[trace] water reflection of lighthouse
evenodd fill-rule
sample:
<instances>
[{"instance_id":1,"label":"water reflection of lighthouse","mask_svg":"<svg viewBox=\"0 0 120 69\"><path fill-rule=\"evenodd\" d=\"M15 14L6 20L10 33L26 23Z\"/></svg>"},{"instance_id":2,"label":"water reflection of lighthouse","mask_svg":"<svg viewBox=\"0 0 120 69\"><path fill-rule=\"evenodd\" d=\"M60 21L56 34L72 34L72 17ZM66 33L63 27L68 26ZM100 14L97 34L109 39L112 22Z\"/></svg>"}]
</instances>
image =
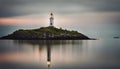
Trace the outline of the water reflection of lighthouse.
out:
<instances>
[{"instance_id":1,"label":"water reflection of lighthouse","mask_svg":"<svg viewBox=\"0 0 120 69\"><path fill-rule=\"evenodd\" d=\"M51 49L50 45L47 45L47 64L49 68L51 64Z\"/></svg>"}]
</instances>

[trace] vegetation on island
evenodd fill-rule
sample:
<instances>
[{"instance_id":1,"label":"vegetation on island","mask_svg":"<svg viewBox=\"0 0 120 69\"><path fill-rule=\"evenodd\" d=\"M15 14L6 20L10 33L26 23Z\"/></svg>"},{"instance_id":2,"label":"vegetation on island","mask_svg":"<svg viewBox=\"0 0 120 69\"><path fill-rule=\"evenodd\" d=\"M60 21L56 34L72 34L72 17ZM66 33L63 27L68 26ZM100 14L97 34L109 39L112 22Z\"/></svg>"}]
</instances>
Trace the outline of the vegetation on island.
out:
<instances>
[{"instance_id":1,"label":"vegetation on island","mask_svg":"<svg viewBox=\"0 0 120 69\"><path fill-rule=\"evenodd\" d=\"M71 31L60 28L52 27L41 27L41 28L29 30L24 30L22 29L18 30L7 36L2 37L2 39L89 39L89 38L81 33L80 33L76 31Z\"/></svg>"}]
</instances>

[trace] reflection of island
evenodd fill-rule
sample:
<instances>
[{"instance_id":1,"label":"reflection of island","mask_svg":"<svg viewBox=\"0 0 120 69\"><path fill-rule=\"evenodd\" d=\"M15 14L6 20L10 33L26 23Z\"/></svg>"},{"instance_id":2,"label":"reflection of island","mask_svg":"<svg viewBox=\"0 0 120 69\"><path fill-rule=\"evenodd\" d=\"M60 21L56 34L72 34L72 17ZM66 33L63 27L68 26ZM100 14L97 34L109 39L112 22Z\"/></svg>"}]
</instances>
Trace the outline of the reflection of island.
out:
<instances>
[{"instance_id":1,"label":"reflection of island","mask_svg":"<svg viewBox=\"0 0 120 69\"><path fill-rule=\"evenodd\" d=\"M9 47L15 48L13 49L16 51L12 52L7 52L3 55L0 57L0 61L6 61L13 62L17 63L16 62L24 64L31 64L36 65L40 67L40 69L46 69L46 65L49 68L56 67L54 66L64 65L64 63L67 64L72 64L76 62L76 63L80 61L82 62L82 59L84 62L85 57L84 57L86 52L83 52L87 50L86 48L87 48L85 44L86 44L86 41L76 40L55 40L57 41L53 40L43 40L45 41L39 40L40 41L34 40L13 40L12 39L11 44ZM14 46L16 47L11 47ZM42 44L43 42L43 46Z\"/></svg>"},{"instance_id":2,"label":"reflection of island","mask_svg":"<svg viewBox=\"0 0 120 69\"><path fill-rule=\"evenodd\" d=\"M80 44L81 46L82 42L83 41L73 40L14 40L14 43L17 44L21 45L22 44L26 44L35 46L36 45L41 46L39 47L45 46L49 44L50 46L55 45L63 45L72 44L72 45L76 44Z\"/></svg>"},{"instance_id":3,"label":"reflection of island","mask_svg":"<svg viewBox=\"0 0 120 69\"><path fill-rule=\"evenodd\" d=\"M83 34L78 32L79 31L73 31L72 29L72 31L60 28L56 28L53 24L54 24L54 17L52 13L50 15L50 25L47 27L43 27L36 29L29 30L25 30L21 29L16 31L9 35L3 37L0 39L16 39L20 40L18 39L23 40L34 40L32 39L37 40L78 40L89 39L89 37L88 37Z\"/></svg>"},{"instance_id":4,"label":"reflection of island","mask_svg":"<svg viewBox=\"0 0 120 69\"><path fill-rule=\"evenodd\" d=\"M43 50L44 46L47 50L46 49L47 59L47 64L49 68L51 65L51 50L52 46L56 45L54 46L58 45L62 45L73 44L71 45L77 44L81 45L83 43L81 41L73 40L35 40L37 41L33 40L14 40L14 43L17 45L26 45L32 47L30 45L34 46L33 47L33 50L36 55L35 54L36 58L37 59L41 58L40 57L40 53L42 56L43 52L44 48ZM39 60L35 60L37 61Z\"/></svg>"},{"instance_id":5,"label":"reflection of island","mask_svg":"<svg viewBox=\"0 0 120 69\"><path fill-rule=\"evenodd\" d=\"M81 52L81 55L84 50L83 49L82 43L83 45L83 41L79 40L14 40L14 44L16 45L20 45L20 47L28 46L26 47L28 48L24 47L27 48L25 49L32 48L31 51L33 50L33 53L37 55L34 55L35 58L36 56L36 61L39 62L43 61L43 62L47 61L46 62L49 68L51 65L51 58L52 60L52 64L53 66L55 61L57 62L61 62L63 58L67 60L64 61L72 61L71 57L76 56L78 55L72 53L75 53L73 52L78 53L77 51L79 50L79 55ZM62 56L60 56L60 54L64 55ZM52 53L53 55L50 54ZM67 55L69 56L64 56ZM46 58L44 57L47 56ZM86 47L85 45L84 47ZM61 52L60 51L61 49Z\"/></svg>"},{"instance_id":6,"label":"reflection of island","mask_svg":"<svg viewBox=\"0 0 120 69\"><path fill-rule=\"evenodd\" d=\"M31 64L37 65L41 67L46 67L46 66L51 68L55 66L58 66L63 64L64 66L64 62L66 64L73 64L75 61L76 63L82 61L80 62L87 61L83 59L85 59L87 54L85 53L90 52L86 50L88 50L87 44L86 46L87 41L77 40L55 40L57 41L53 40L43 40L45 41L41 40L37 41L38 40L13 40L12 39L11 44L9 47L15 46L14 49L15 47L14 51L15 50L14 52L10 52L4 53L6 54L1 57L0 58L1 61L5 60L7 61L14 62L18 62L26 64L26 63ZM46 68L41 68L44 69ZM43 46L42 44L43 42Z\"/></svg>"}]
</instances>

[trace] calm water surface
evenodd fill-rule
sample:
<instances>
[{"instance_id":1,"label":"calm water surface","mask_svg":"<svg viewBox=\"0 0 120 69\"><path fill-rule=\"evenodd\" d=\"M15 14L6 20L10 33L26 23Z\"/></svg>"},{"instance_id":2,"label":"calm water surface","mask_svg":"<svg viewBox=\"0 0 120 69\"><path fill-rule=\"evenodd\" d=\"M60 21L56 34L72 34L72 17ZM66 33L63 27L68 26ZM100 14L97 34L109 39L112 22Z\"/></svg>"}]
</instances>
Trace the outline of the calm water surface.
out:
<instances>
[{"instance_id":1,"label":"calm water surface","mask_svg":"<svg viewBox=\"0 0 120 69\"><path fill-rule=\"evenodd\" d=\"M0 40L0 69L50 69L48 68L53 69L120 69L120 40L118 39L112 39L110 40Z\"/></svg>"}]
</instances>

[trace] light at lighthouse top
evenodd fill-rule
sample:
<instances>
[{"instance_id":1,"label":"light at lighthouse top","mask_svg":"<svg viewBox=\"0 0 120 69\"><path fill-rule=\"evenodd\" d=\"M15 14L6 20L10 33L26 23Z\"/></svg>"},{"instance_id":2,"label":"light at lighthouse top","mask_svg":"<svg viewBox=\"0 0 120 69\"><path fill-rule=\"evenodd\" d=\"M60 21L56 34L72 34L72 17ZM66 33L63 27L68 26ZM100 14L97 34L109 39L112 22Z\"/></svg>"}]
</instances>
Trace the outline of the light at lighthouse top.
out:
<instances>
[{"instance_id":1,"label":"light at lighthouse top","mask_svg":"<svg viewBox=\"0 0 120 69\"><path fill-rule=\"evenodd\" d=\"M54 19L53 13L50 14L52 19L53 17Z\"/></svg>"}]
</instances>

